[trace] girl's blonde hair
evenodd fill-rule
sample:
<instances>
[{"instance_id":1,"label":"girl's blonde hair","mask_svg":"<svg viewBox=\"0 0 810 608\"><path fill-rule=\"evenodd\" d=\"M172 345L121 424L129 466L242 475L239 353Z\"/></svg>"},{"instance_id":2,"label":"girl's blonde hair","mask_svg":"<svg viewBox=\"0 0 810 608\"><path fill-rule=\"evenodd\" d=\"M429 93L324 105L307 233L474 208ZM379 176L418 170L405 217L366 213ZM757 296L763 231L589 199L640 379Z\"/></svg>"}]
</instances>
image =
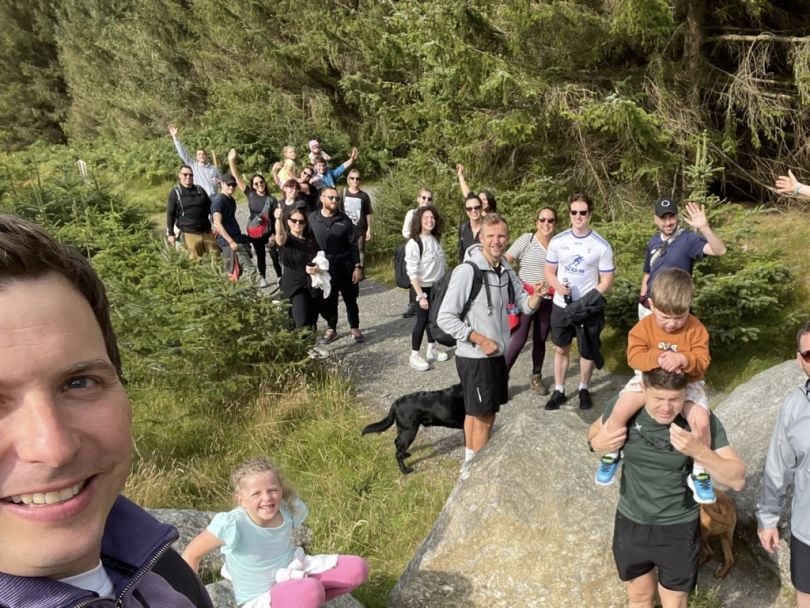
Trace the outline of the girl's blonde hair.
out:
<instances>
[{"instance_id":1,"label":"girl's blonde hair","mask_svg":"<svg viewBox=\"0 0 810 608\"><path fill-rule=\"evenodd\" d=\"M258 457L246 461L237 466L232 472L230 476L230 482L235 493L240 491L240 483L246 477L254 474L263 473L273 473L276 477L279 484L282 490L282 499L287 507L291 512L295 512L295 501L297 498L297 492L285 479L279 467L269 459L265 457Z\"/></svg>"}]
</instances>

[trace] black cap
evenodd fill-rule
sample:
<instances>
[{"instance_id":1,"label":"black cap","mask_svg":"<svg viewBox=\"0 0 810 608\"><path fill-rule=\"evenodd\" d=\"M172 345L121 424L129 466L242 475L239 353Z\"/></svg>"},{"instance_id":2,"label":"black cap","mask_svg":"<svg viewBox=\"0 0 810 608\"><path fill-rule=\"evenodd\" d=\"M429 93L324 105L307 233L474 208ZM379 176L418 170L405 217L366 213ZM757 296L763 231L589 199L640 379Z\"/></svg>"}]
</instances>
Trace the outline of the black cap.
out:
<instances>
[{"instance_id":1,"label":"black cap","mask_svg":"<svg viewBox=\"0 0 810 608\"><path fill-rule=\"evenodd\" d=\"M232 174L228 173L224 175L223 175L221 179L221 182L225 184L234 187L238 184L237 183L235 178Z\"/></svg>"},{"instance_id":2,"label":"black cap","mask_svg":"<svg viewBox=\"0 0 810 608\"><path fill-rule=\"evenodd\" d=\"M676 202L672 198L668 197L661 197L655 204L655 214L657 217L661 217L667 214L677 214L678 211Z\"/></svg>"}]
</instances>

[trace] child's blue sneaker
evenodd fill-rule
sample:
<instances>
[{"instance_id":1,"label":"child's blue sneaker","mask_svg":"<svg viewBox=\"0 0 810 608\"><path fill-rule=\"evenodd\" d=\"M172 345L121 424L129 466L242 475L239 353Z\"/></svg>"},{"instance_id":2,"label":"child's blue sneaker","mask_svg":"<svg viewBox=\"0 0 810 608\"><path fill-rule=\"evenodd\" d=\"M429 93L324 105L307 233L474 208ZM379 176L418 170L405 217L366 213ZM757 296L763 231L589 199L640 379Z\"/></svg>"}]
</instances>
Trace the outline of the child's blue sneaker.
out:
<instances>
[{"instance_id":1,"label":"child's blue sneaker","mask_svg":"<svg viewBox=\"0 0 810 608\"><path fill-rule=\"evenodd\" d=\"M595 476L595 482L600 485L604 486L608 486L614 483L617 470L620 459L619 455L605 454L600 458L600 464Z\"/></svg>"},{"instance_id":2,"label":"child's blue sneaker","mask_svg":"<svg viewBox=\"0 0 810 608\"><path fill-rule=\"evenodd\" d=\"M692 491L695 502L702 504L712 504L716 502L716 497L710 475L706 473L693 474L688 475L687 484Z\"/></svg>"}]
</instances>

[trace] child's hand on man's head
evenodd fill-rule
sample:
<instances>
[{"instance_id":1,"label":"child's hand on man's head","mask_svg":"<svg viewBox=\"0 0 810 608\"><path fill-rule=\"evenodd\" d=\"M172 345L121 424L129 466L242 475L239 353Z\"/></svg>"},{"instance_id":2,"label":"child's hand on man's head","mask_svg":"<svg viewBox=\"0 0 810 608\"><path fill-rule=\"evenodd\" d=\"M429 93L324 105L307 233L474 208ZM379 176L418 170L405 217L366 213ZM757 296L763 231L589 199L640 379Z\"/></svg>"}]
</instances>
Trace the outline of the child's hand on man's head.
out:
<instances>
[{"instance_id":1,"label":"child's hand on man's head","mask_svg":"<svg viewBox=\"0 0 810 608\"><path fill-rule=\"evenodd\" d=\"M668 372L682 373L683 369L687 363L685 355L670 351L663 351L658 358L658 366Z\"/></svg>"}]
</instances>

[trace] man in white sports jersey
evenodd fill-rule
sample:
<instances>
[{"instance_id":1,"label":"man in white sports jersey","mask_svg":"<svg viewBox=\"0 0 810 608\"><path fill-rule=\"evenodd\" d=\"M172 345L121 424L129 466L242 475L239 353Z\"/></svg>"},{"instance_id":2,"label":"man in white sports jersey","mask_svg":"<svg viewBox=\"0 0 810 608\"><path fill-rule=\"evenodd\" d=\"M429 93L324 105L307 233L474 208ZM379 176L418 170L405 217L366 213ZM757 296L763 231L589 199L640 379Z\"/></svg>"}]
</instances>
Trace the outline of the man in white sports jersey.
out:
<instances>
[{"instance_id":1,"label":"man in white sports jersey","mask_svg":"<svg viewBox=\"0 0 810 608\"><path fill-rule=\"evenodd\" d=\"M612 285L614 278L613 252L610 244L589 226L593 205L591 199L584 193L574 193L569 199L569 208L571 228L555 236L550 242L546 258L545 279L555 289L551 317L551 339L555 346L554 366L555 388L545 406L545 410L556 410L567 400L564 383L569 364L570 346L576 336L581 356L580 361L579 407L584 410L593 407L588 384L597 361L601 361L599 338L604 321L604 295Z\"/></svg>"}]
</instances>

